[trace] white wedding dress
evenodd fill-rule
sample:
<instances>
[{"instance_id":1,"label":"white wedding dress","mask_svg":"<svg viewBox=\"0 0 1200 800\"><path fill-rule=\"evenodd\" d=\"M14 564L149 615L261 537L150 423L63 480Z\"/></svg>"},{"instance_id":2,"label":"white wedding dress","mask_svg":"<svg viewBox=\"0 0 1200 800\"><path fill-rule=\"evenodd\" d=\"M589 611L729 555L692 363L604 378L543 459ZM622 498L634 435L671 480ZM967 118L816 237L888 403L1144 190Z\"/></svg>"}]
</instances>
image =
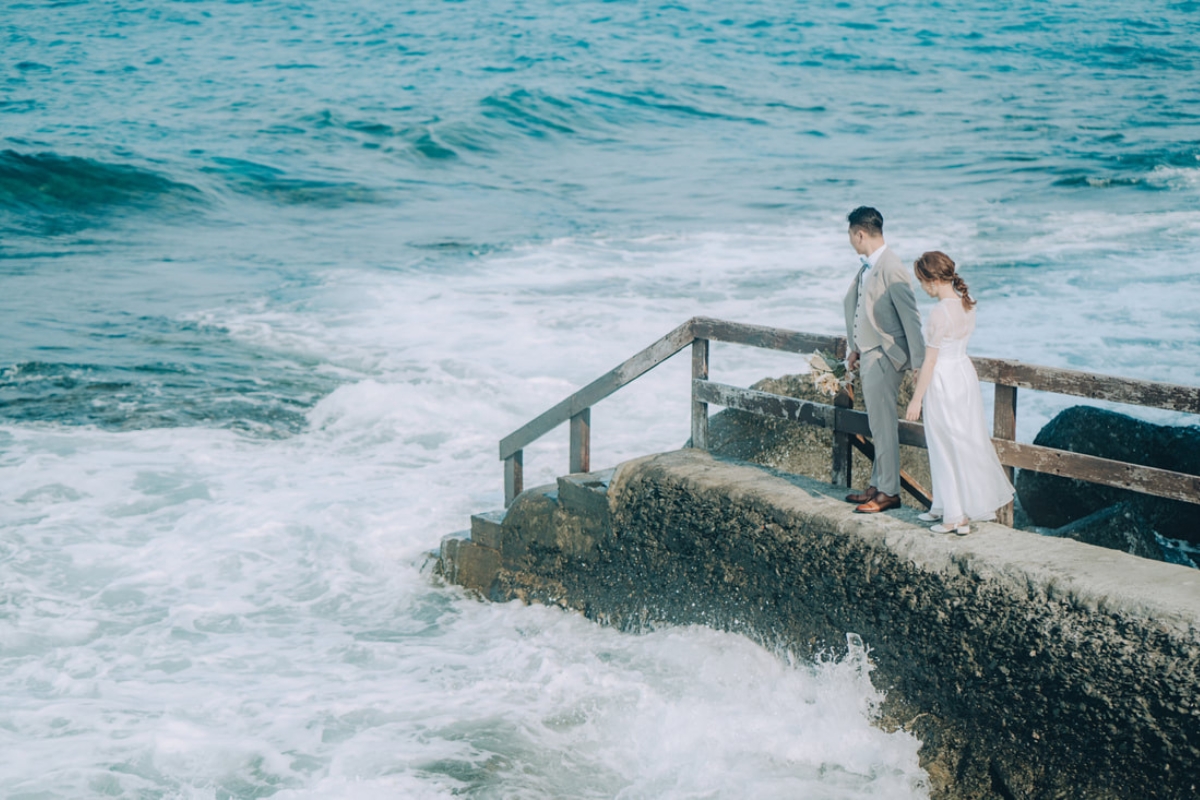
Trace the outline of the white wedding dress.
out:
<instances>
[{"instance_id":1,"label":"white wedding dress","mask_svg":"<svg viewBox=\"0 0 1200 800\"><path fill-rule=\"evenodd\" d=\"M977 374L965 350L975 326L975 313L964 309L960 299L942 299L930 314L923 331L927 348L937 348L937 358L931 382L923 399L924 424L931 470L933 503L931 513L943 516L946 525L961 525L967 520L993 520L996 511L1013 499L1014 491L998 459L988 431Z\"/></svg>"}]
</instances>

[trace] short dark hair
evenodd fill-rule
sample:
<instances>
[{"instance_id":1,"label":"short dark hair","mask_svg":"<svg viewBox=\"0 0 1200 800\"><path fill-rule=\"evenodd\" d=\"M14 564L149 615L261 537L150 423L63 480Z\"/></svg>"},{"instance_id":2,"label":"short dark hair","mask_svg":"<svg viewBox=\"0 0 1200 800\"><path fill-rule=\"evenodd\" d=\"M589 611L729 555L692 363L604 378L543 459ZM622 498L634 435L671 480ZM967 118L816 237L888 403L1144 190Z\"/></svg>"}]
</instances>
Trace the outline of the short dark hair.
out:
<instances>
[{"instance_id":1,"label":"short dark hair","mask_svg":"<svg viewBox=\"0 0 1200 800\"><path fill-rule=\"evenodd\" d=\"M866 206L860 206L849 213L848 218L850 229L859 228L872 235L880 235L883 231L883 218L879 211L874 208Z\"/></svg>"}]
</instances>

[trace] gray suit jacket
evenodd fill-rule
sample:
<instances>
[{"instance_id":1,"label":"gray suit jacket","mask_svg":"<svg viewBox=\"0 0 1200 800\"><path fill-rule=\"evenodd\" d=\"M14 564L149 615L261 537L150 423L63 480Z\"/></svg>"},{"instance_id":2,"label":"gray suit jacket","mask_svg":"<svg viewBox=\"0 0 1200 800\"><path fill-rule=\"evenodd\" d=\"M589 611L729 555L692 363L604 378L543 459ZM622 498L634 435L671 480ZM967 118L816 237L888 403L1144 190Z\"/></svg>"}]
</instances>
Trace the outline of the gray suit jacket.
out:
<instances>
[{"instance_id":1,"label":"gray suit jacket","mask_svg":"<svg viewBox=\"0 0 1200 800\"><path fill-rule=\"evenodd\" d=\"M883 343L883 349L898 371L920 368L924 360L925 350L921 329L920 318L908 273L901 260L889 247L883 253L871 273L866 285L866 309L869 323L878 331ZM859 282L857 274L845 298L844 304L849 352L857 350L853 332L859 292Z\"/></svg>"}]
</instances>

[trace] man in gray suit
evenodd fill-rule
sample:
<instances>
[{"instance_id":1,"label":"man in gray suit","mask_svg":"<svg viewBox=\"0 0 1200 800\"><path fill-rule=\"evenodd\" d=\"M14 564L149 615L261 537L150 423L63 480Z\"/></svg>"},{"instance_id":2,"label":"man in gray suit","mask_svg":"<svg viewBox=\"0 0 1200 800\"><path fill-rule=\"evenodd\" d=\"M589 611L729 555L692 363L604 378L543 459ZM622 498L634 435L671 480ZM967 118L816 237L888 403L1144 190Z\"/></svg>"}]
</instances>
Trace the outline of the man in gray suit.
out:
<instances>
[{"instance_id":1,"label":"man in gray suit","mask_svg":"<svg viewBox=\"0 0 1200 800\"><path fill-rule=\"evenodd\" d=\"M862 206L848 214L850 243L860 257L862 265L850 287L844 302L848 341L848 367L859 371L875 452L871 483L864 492L847 495L846 500L857 505L856 513L876 513L901 506L897 397L904 370L918 370L924 359L924 346L917 307L908 272L901 260L884 242L882 216L876 209Z\"/></svg>"}]
</instances>

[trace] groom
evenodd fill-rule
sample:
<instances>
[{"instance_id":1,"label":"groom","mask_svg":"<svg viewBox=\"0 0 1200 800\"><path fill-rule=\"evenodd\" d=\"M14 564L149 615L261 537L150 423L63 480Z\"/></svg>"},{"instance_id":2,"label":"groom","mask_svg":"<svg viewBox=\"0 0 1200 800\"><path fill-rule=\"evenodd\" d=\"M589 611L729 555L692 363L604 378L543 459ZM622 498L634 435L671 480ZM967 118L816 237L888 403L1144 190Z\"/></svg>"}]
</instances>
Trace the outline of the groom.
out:
<instances>
[{"instance_id":1,"label":"groom","mask_svg":"<svg viewBox=\"0 0 1200 800\"><path fill-rule=\"evenodd\" d=\"M862 206L848 214L850 243L859 256L862 265L847 293L844 304L848 341L848 368L859 371L875 453L871 482L865 492L847 495L846 500L857 505L855 512L876 513L901 506L897 398L904 371L919 369L924 359L924 348L919 315L907 271L900 259L886 244L883 235L883 218L876 209Z\"/></svg>"}]
</instances>

